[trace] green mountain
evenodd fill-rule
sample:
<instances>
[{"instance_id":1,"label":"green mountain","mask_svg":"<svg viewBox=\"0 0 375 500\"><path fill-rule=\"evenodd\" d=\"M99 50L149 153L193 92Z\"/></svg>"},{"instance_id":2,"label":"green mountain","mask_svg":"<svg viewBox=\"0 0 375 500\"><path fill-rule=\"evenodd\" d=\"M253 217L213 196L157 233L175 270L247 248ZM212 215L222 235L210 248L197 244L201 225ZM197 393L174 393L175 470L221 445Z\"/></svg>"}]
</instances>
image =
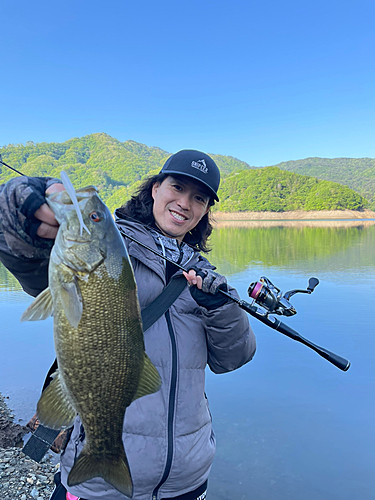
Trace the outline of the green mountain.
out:
<instances>
[{"instance_id":1,"label":"green mountain","mask_svg":"<svg viewBox=\"0 0 375 500\"><path fill-rule=\"evenodd\" d=\"M62 143L38 143L28 142L24 145L10 145L0 148L0 153L4 162L29 176L48 176L59 177L61 170L66 170L76 188L92 184L98 187L102 198L111 210L123 204L136 189L143 178L158 173L170 153L156 147L151 147L132 141L121 142L104 133L98 133L79 138L74 138ZM223 180L219 195L222 201L214 208L224 211L274 211L299 210L348 209L360 210L366 206L367 201L348 188L337 184L283 171L275 167L255 168L233 157L211 154L221 171ZM2 183L17 174L0 165L0 182Z\"/></svg>"},{"instance_id":2,"label":"green mountain","mask_svg":"<svg viewBox=\"0 0 375 500\"><path fill-rule=\"evenodd\" d=\"M369 200L371 209L375 209L375 159L369 158L362 158L358 159L352 158L337 158L331 159L314 157L295 161L284 162L274 165L284 170L304 175L313 176L322 179L337 182L353 189Z\"/></svg>"},{"instance_id":3,"label":"green mountain","mask_svg":"<svg viewBox=\"0 0 375 500\"><path fill-rule=\"evenodd\" d=\"M29 142L24 145L10 145L0 149L4 161L26 175L59 177L61 170L66 170L75 186L80 187L90 184L94 184L100 189L103 199L106 199L121 187L128 187L150 173L157 173L163 163L170 154L158 148L150 148L132 141L121 142L105 134L101 133L78 138L74 138L62 143L40 143L36 144ZM6 180L15 174L3 166L0 175L1 180Z\"/></svg>"},{"instance_id":4,"label":"green mountain","mask_svg":"<svg viewBox=\"0 0 375 500\"><path fill-rule=\"evenodd\" d=\"M351 189L334 182L319 180L315 178L284 171L276 167L267 167L256 169L252 169L233 174L222 181L219 195L220 201L214 209L227 212L250 211L254 212L269 211L280 212L298 210L308 211L313 210L341 210L345 209L360 210L366 207L367 201Z\"/></svg>"},{"instance_id":5,"label":"green mountain","mask_svg":"<svg viewBox=\"0 0 375 500\"><path fill-rule=\"evenodd\" d=\"M25 146L21 144L4 146L0 150L3 161L16 169L29 176L50 176L59 177L61 170L66 170L76 188L91 184L97 186L103 199L111 209L124 203L134 191L144 177L158 173L165 161L172 154L155 147L151 147L132 141L121 142L103 133L98 133L79 138L74 138L62 143L39 143L27 142ZM229 156L212 155L224 176L241 169L250 168L248 164ZM16 174L0 164L0 183L4 182Z\"/></svg>"}]
</instances>

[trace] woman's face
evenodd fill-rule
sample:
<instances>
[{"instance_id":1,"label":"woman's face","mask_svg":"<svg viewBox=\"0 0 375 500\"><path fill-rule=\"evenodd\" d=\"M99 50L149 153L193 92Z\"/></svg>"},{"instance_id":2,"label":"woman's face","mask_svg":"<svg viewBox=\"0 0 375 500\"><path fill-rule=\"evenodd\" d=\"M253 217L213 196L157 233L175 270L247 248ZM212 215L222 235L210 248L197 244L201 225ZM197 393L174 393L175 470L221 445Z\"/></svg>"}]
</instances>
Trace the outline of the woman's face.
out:
<instances>
[{"instance_id":1,"label":"woman's face","mask_svg":"<svg viewBox=\"0 0 375 500\"><path fill-rule=\"evenodd\" d=\"M181 243L185 235L196 226L209 209L209 201L210 197L202 184L187 177L176 178L169 175L164 181L155 183L152 188L152 195L154 202L153 209L153 213L157 227L167 236L175 238Z\"/></svg>"}]
</instances>

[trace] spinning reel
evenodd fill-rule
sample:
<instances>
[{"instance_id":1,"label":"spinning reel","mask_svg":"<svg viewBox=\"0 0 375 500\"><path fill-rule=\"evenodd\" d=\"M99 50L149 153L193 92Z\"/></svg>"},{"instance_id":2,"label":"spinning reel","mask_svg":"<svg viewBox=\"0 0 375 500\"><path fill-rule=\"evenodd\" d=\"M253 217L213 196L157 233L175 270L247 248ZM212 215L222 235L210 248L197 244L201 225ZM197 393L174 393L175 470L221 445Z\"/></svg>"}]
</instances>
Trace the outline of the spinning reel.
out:
<instances>
[{"instance_id":1,"label":"spinning reel","mask_svg":"<svg viewBox=\"0 0 375 500\"><path fill-rule=\"evenodd\" d=\"M311 294L319 283L319 279L312 277L309 280L307 290L295 289L288 291L283 295L281 290L276 287L268 278L262 276L258 282L251 283L248 289L248 296L253 299L253 304L255 303L264 309L266 315L271 314L276 314L286 316L294 316L297 312L295 308L289 300L292 296L298 293L304 293Z\"/></svg>"}]
</instances>

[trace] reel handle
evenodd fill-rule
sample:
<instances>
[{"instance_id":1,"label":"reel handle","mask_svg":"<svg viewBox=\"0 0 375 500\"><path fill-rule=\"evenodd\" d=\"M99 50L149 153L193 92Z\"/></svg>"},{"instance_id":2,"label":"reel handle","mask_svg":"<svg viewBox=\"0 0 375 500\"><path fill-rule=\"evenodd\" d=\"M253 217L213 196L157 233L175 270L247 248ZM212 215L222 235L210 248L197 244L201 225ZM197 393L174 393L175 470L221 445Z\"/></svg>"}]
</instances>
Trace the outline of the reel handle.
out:
<instances>
[{"instance_id":1,"label":"reel handle","mask_svg":"<svg viewBox=\"0 0 375 500\"><path fill-rule=\"evenodd\" d=\"M315 287L319 284L319 280L317 278L313 277L312 276L309 280L307 289L311 294L314 291Z\"/></svg>"}]
</instances>

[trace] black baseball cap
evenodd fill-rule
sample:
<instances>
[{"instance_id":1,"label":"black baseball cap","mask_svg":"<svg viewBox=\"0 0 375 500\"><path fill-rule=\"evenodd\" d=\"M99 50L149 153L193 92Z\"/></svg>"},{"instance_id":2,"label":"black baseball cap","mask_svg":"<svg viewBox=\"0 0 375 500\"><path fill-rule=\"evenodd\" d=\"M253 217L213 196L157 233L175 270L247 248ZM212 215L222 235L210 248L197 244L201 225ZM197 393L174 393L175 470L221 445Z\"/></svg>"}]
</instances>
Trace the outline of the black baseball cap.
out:
<instances>
[{"instance_id":1,"label":"black baseball cap","mask_svg":"<svg viewBox=\"0 0 375 500\"><path fill-rule=\"evenodd\" d=\"M220 182L220 172L216 164L212 158L206 154L195 150L182 150L169 157L161 169L160 173L169 174L177 174L186 176L198 180L207 187L216 201L219 201L217 194Z\"/></svg>"}]
</instances>

